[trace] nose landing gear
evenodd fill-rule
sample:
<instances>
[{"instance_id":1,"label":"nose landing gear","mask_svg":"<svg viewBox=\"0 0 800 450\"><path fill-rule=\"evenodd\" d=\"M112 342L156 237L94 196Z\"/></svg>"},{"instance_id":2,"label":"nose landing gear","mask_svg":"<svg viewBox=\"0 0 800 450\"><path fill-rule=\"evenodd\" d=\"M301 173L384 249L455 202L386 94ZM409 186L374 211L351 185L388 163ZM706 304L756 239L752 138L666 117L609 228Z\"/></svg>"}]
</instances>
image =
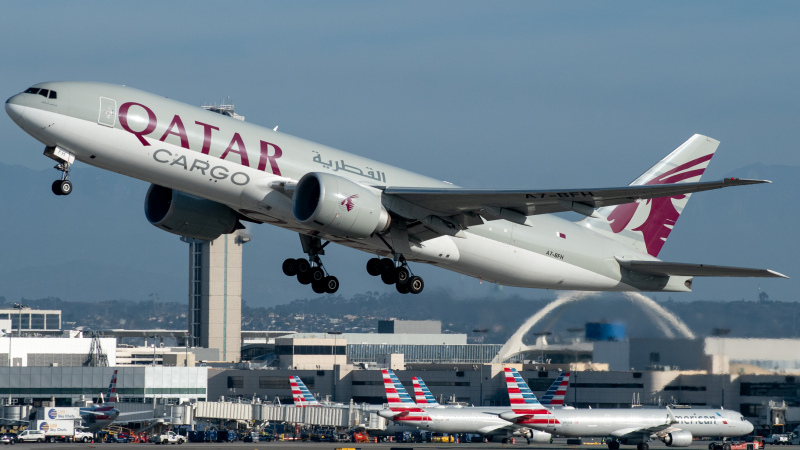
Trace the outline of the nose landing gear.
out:
<instances>
[{"instance_id":1,"label":"nose landing gear","mask_svg":"<svg viewBox=\"0 0 800 450\"><path fill-rule=\"evenodd\" d=\"M56 165L54 168L62 172L61 180L55 180L52 184L52 192L56 195L69 195L72 191L72 183L68 179L70 163L64 162Z\"/></svg>"},{"instance_id":2,"label":"nose landing gear","mask_svg":"<svg viewBox=\"0 0 800 450\"><path fill-rule=\"evenodd\" d=\"M297 277L298 282L305 285L311 284L313 291L319 294L326 293L336 293L339 287L339 282L337 278L328 274L323 265L318 255L324 255L324 248L329 242L322 244L320 238L302 235L300 237L304 252L308 254L309 258L292 259L292 258L287 259L283 262L282 269L285 275Z\"/></svg>"}]
</instances>

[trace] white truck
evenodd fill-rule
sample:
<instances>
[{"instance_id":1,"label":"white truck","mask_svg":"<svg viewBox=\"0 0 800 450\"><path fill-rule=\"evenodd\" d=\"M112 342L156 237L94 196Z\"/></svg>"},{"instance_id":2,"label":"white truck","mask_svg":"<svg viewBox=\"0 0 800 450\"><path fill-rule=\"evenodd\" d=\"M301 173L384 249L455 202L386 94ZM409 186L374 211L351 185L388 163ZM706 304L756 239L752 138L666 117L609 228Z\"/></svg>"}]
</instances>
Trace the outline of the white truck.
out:
<instances>
[{"instance_id":1,"label":"white truck","mask_svg":"<svg viewBox=\"0 0 800 450\"><path fill-rule=\"evenodd\" d=\"M172 431L167 432L162 434L156 435L151 436L149 440L151 443L160 444L182 444L187 441L187 438Z\"/></svg>"},{"instance_id":2,"label":"white truck","mask_svg":"<svg viewBox=\"0 0 800 450\"><path fill-rule=\"evenodd\" d=\"M68 442L77 441L88 442L93 439L93 434L76 429L72 420L38 420L33 422L34 427L23 431L17 436L17 442L49 442L64 441Z\"/></svg>"},{"instance_id":3,"label":"white truck","mask_svg":"<svg viewBox=\"0 0 800 450\"><path fill-rule=\"evenodd\" d=\"M774 445L791 445L791 438L790 434L772 434L763 439L765 444Z\"/></svg>"}]
</instances>

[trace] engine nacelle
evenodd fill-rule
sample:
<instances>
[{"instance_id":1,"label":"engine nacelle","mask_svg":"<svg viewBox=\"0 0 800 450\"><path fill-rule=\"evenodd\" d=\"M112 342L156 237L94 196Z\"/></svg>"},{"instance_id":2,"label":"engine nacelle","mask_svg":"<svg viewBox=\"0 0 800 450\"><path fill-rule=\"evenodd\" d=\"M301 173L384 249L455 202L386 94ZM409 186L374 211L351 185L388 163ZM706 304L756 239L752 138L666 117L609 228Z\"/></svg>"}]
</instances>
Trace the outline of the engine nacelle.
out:
<instances>
[{"instance_id":1,"label":"engine nacelle","mask_svg":"<svg viewBox=\"0 0 800 450\"><path fill-rule=\"evenodd\" d=\"M689 431L682 430L669 433L663 438L664 443L668 446L681 447L686 447L692 444L693 435Z\"/></svg>"},{"instance_id":2,"label":"engine nacelle","mask_svg":"<svg viewBox=\"0 0 800 450\"><path fill-rule=\"evenodd\" d=\"M531 440L532 443L549 443L552 437L550 433L545 432L531 429L531 435L526 437Z\"/></svg>"},{"instance_id":3,"label":"engine nacelle","mask_svg":"<svg viewBox=\"0 0 800 450\"><path fill-rule=\"evenodd\" d=\"M214 240L223 234L227 234L244 227L238 222L236 213L228 206L209 200L193 196L161 186L153 184L148 190L145 200L145 214L149 222L160 229L182 236L204 240Z\"/></svg>"},{"instance_id":4,"label":"engine nacelle","mask_svg":"<svg viewBox=\"0 0 800 450\"><path fill-rule=\"evenodd\" d=\"M343 237L359 239L367 238L375 232L381 232L387 230L390 224L390 216L381 203L380 191L361 185L339 176L325 173L314 172L305 174L298 182L293 195L293 212L296 220L303 224L321 232Z\"/></svg>"}]
</instances>

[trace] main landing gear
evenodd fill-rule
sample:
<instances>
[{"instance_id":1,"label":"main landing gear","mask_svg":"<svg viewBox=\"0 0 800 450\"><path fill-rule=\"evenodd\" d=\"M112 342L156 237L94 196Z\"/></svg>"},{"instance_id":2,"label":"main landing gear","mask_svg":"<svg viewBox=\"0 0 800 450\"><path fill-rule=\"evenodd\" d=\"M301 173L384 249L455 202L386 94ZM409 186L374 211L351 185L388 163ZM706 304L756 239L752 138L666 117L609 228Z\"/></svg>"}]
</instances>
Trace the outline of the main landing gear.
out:
<instances>
[{"instance_id":1,"label":"main landing gear","mask_svg":"<svg viewBox=\"0 0 800 450\"><path fill-rule=\"evenodd\" d=\"M304 252L309 255L308 259L301 258L299 259L288 258L283 262L282 269L285 275L290 276L296 276L298 281L303 285L311 284L312 290L316 293L320 294L325 293L335 293L339 287L339 280L334 276L330 276L324 268L319 255L324 255L324 248L329 242L322 244L321 239L317 237L306 236L301 234L300 237Z\"/></svg>"},{"instance_id":2,"label":"main landing gear","mask_svg":"<svg viewBox=\"0 0 800 450\"><path fill-rule=\"evenodd\" d=\"M68 179L70 163L65 161L54 166L54 168L62 172L61 180L57 180L52 183L52 192L56 195L69 195L72 191L72 183Z\"/></svg>"},{"instance_id":3,"label":"main landing gear","mask_svg":"<svg viewBox=\"0 0 800 450\"><path fill-rule=\"evenodd\" d=\"M409 293L416 294L422 292L424 285L423 279L418 276L414 276L411 272L405 259L400 255L397 261L391 258L372 258L368 260L366 268L368 273L373 276L380 276L382 281L388 285L395 284L397 291L403 294Z\"/></svg>"}]
</instances>

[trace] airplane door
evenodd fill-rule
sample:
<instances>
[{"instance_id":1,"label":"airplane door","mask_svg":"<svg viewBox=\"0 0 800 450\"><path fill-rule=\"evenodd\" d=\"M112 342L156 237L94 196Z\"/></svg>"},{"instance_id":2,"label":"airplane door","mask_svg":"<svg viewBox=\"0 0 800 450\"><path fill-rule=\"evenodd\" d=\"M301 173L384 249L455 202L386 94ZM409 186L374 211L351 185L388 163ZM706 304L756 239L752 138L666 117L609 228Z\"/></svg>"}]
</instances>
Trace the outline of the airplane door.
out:
<instances>
[{"instance_id":1,"label":"airplane door","mask_svg":"<svg viewBox=\"0 0 800 450\"><path fill-rule=\"evenodd\" d=\"M100 97L100 109L99 113L98 124L110 127L114 127L116 120L116 101L112 99L104 97Z\"/></svg>"}]
</instances>

